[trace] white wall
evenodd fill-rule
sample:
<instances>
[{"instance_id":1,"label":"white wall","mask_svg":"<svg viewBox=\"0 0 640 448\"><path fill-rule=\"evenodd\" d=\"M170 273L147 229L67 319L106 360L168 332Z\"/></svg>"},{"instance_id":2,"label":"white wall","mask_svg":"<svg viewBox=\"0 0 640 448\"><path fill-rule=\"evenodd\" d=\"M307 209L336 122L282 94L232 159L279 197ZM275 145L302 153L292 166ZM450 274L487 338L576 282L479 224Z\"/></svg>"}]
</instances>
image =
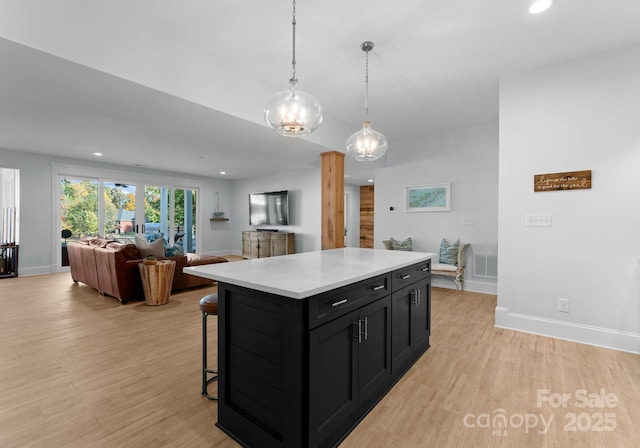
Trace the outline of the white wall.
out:
<instances>
[{"instance_id":1,"label":"white wall","mask_svg":"<svg viewBox=\"0 0 640 448\"><path fill-rule=\"evenodd\" d=\"M52 264L52 239L51 170L48 159L38 156L17 152L0 150L0 167L20 169L20 240L18 274L23 275L54 272Z\"/></svg>"},{"instance_id":2,"label":"white wall","mask_svg":"<svg viewBox=\"0 0 640 448\"><path fill-rule=\"evenodd\" d=\"M640 186L638 182L640 163L640 44L504 78L500 84L500 102L499 277L496 325L640 353ZM592 189L533 193L533 175L539 174L592 169ZM525 214L548 213L552 215L552 228L524 227ZM558 297L571 300L570 313L562 313L557 310Z\"/></svg>"},{"instance_id":3,"label":"white wall","mask_svg":"<svg viewBox=\"0 0 640 448\"><path fill-rule=\"evenodd\" d=\"M360 247L360 185L344 184L345 198L344 210L348 225L347 234L345 237L345 246L350 247Z\"/></svg>"},{"instance_id":4,"label":"white wall","mask_svg":"<svg viewBox=\"0 0 640 448\"><path fill-rule=\"evenodd\" d=\"M439 253L440 241L445 237L459 239L472 245L467 254L467 268L465 272L465 290L496 293L496 281L472 277L473 265L471 260L473 251L496 254L498 237L497 217L498 213L498 130L496 123L472 128L440 133L418 141L396 142L389 150L390 161L399 165L375 170L375 206L374 229L375 248L383 248L382 240L392 237L399 239L412 238L414 250ZM408 186L450 182L452 207L450 212L405 213L405 188ZM456 288L451 282L444 278L433 277L434 286Z\"/></svg>"},{"instance_id":5,"label":"white wall","mask_svg":"<svg viewBox=\"0 0 640 448\"><path fill-rule=\"evenodd\" d=\"M307 252L321 249L321 172L319 168L285 173L278 175L236 180L233 185L233 196L234 222L236 232L232 246L238 254L241 253L241 231L259 228L271 228L296 233L295 240L296 252ZM253 226L249 225L249 194L256 192L281 191L279 190L289 190L289 198L290 226Z\"/></svg>"}]
</instances>

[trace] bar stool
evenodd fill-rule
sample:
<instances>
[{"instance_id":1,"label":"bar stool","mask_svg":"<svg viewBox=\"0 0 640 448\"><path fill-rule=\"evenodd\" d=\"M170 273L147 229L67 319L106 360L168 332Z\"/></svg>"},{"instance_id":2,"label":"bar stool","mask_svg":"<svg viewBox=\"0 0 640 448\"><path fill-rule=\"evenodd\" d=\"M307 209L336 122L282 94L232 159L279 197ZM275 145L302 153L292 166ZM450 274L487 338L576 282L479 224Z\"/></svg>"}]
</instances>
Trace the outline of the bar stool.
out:
<instances>
[{"instance_id":1,"label":"bar stool","mask_svg":"<svg viewBox=\"0 0 640 448\"><path fill-rule=\"evenodd\" d=\"M210 400L217 400L217 397L209 395L207 389L209 384L218 379L218 371L214 370L208 369L207 364L207 317L210 315L218 315L218 299L217 294L211 294L204 297L200 300L200 309L202 313L202 377L202 387L201 394ZM209 379L208 375L214 375Z\"/></svg>"}]
</instances>

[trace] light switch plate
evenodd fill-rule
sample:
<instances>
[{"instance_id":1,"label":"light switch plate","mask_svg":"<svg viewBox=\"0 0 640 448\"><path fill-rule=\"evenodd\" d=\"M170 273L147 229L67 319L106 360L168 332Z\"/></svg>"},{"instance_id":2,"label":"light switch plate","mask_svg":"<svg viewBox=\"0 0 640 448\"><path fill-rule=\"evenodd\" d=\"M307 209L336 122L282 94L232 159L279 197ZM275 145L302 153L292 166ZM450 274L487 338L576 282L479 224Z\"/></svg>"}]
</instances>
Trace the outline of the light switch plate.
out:
<instances>
[{"instance_id":1,"label":"light switch plate","mask_svg":"<svg viewBox=\"0 0 640 448\"><path fill-rule=\"evenodd\" d=\"M552 227L552 214L526 214L525 217L525 226L530 227Z\"/></svg>"}]
</instances>

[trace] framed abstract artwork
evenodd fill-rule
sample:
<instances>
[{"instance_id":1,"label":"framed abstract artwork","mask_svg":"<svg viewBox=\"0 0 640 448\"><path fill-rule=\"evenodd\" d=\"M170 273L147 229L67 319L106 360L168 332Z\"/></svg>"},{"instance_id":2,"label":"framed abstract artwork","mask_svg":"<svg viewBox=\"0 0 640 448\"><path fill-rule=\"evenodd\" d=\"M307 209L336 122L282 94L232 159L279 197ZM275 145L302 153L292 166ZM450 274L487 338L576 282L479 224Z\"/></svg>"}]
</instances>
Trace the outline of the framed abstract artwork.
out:
<instances>
[{"instance_id":1,"label":"framed abstract artwork","mask_svg":"<svg viewBox=\"0 0 640 448\"><path fill-rule=\"evenodd\" d=\"M442 212L451 210L451 196L450 192L451 188L450 183L438 183L406 187L405 211L410 212Z\"/></svg>"}]
</instances>

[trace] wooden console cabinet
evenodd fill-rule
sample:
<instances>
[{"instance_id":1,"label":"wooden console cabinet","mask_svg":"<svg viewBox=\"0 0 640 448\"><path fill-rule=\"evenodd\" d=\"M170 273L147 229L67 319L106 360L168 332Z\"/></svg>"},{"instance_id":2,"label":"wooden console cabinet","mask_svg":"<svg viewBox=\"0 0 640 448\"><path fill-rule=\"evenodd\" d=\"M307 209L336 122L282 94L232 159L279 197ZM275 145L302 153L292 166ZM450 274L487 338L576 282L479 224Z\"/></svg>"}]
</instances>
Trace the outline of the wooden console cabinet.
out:
<instances>
[{"instance_id":1,"label":"wooden console cabinet","mask_svg":"<svg viewBox=\"0 0 640 448\"><path fill-rule=\"evenodd\" d=\"M291 254L295 253L295 233L283 232L278 232L242 231L242 256L247 259L260 258Z\"/></svg>"}]
</instances>

